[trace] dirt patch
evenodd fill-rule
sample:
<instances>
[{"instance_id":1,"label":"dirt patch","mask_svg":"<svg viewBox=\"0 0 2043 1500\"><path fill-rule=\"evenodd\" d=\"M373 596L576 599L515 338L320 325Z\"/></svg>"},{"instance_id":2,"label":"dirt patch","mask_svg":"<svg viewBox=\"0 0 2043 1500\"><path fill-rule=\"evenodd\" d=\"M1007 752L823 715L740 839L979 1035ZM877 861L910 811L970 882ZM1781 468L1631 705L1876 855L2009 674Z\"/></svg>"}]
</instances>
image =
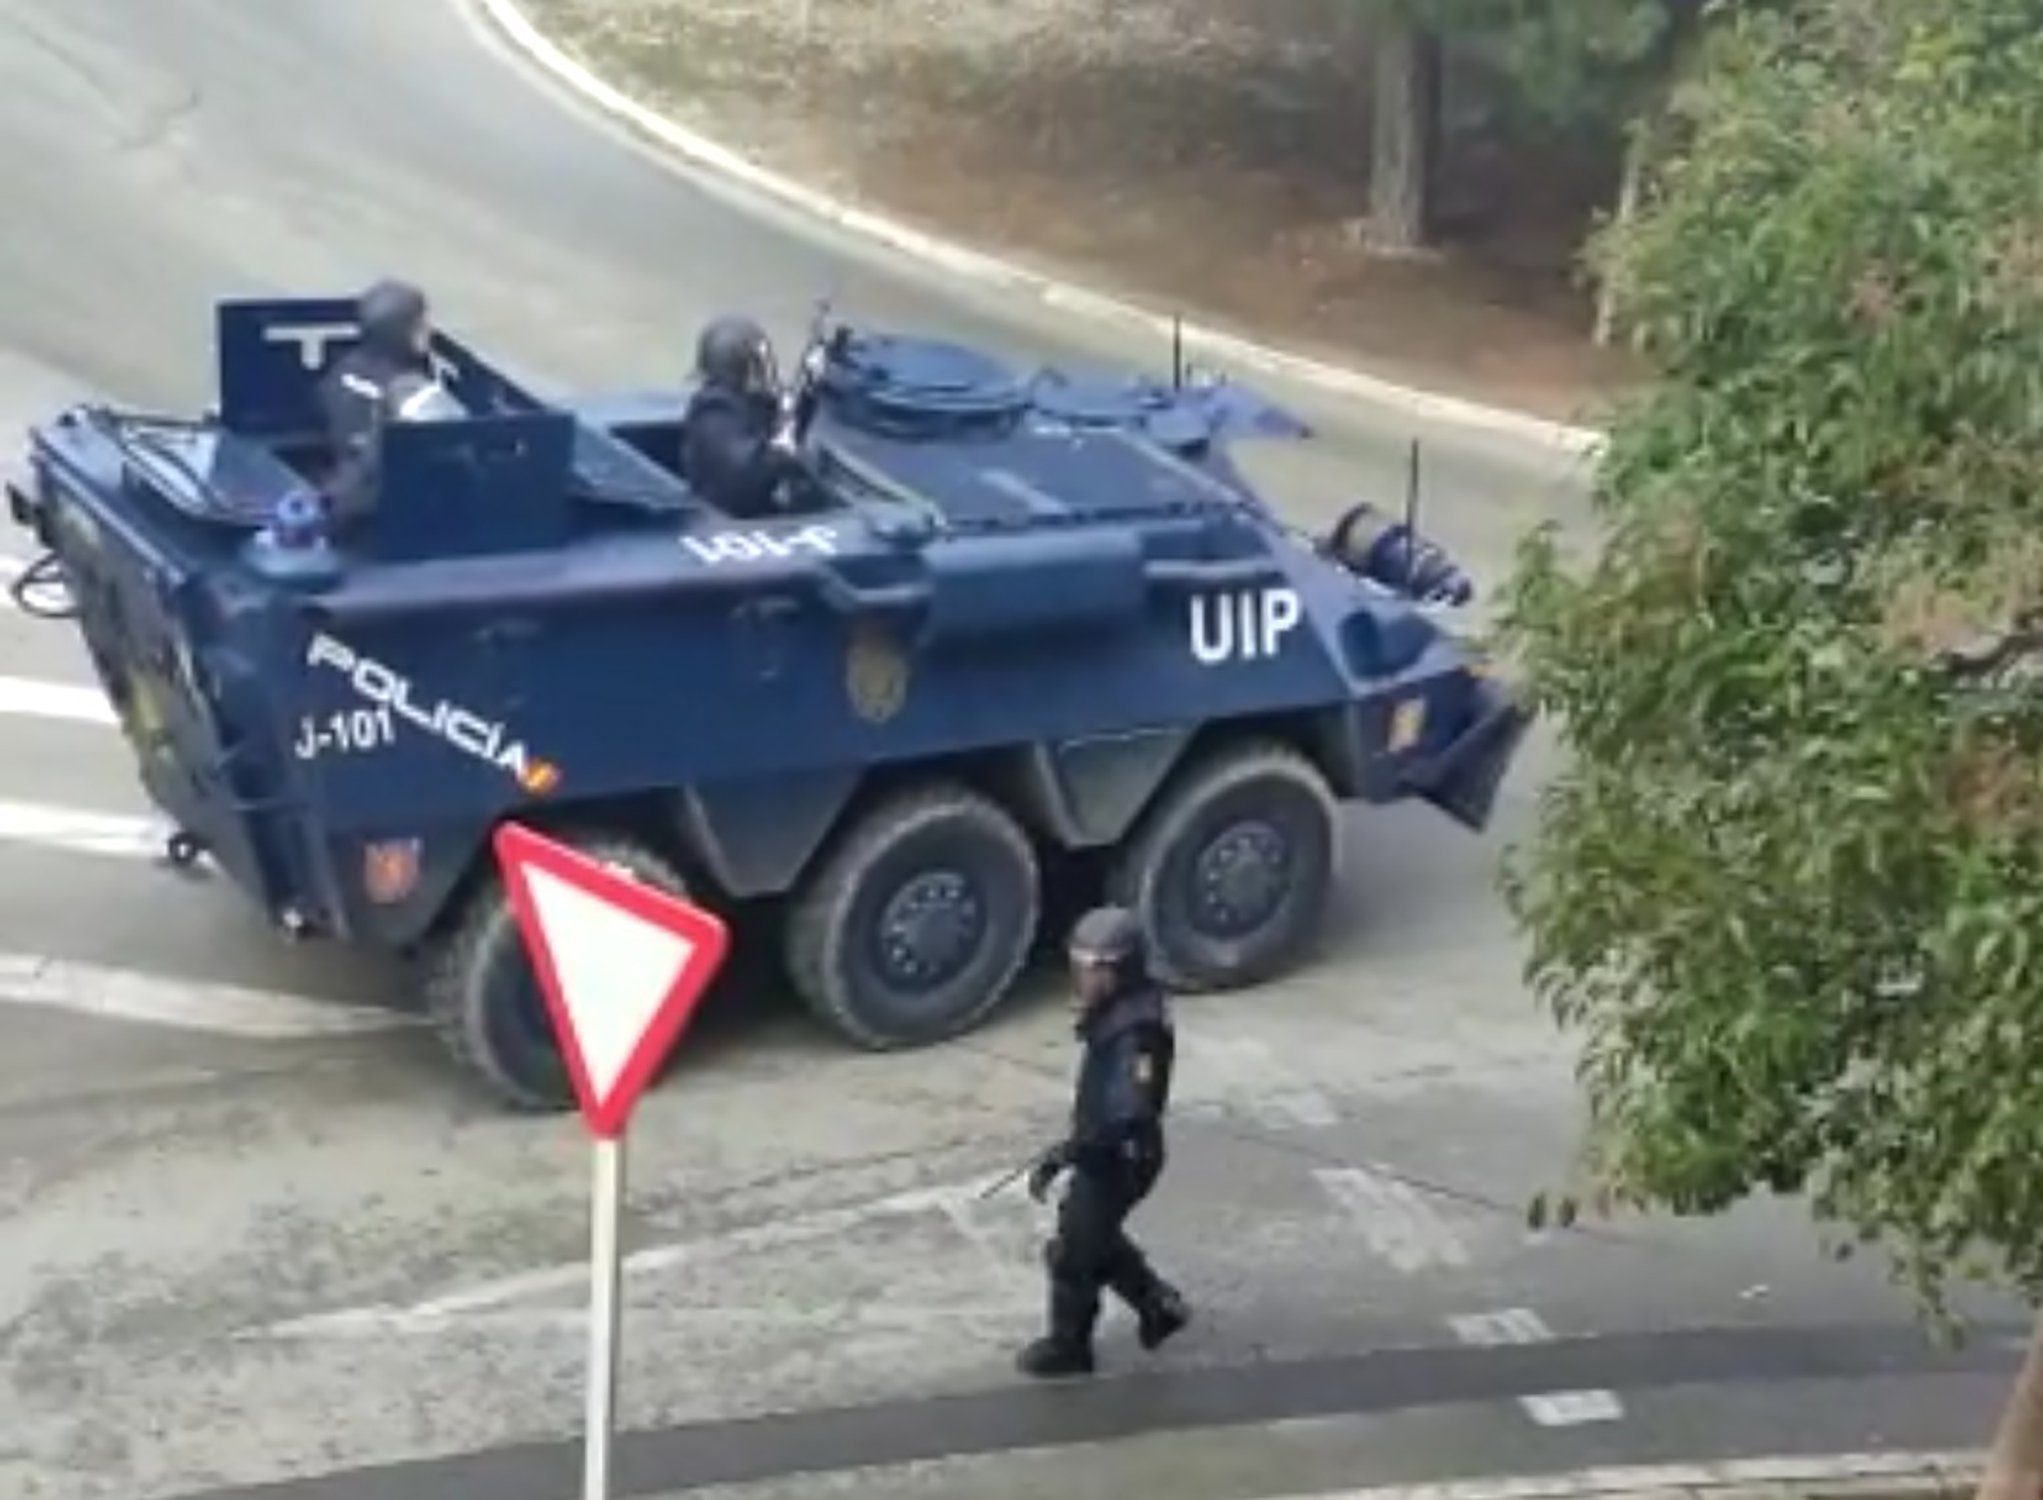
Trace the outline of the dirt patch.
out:
<instances>
[{"instance_id":1,"label":"dirt patch","mask_svg":"<svg viewBox=\"0 0 2043 1500\"><path fill-rule=\"evenodd\" d=\"M1574 250L1608 185L1609 161L1470 125L1480 91L1457 89L1458 127L1441 173L1441 254L1392 262L1364 253L1361 220L1368 146L1367 42L1358 7L1321 0L631 0L522 0L553 37L621 86L731 146L802 179L1008 257L1162 306L1172 305L1391 377L1578 420L1635 375L1622 358L1592 349Z\"/></svg>"}]
</instances>

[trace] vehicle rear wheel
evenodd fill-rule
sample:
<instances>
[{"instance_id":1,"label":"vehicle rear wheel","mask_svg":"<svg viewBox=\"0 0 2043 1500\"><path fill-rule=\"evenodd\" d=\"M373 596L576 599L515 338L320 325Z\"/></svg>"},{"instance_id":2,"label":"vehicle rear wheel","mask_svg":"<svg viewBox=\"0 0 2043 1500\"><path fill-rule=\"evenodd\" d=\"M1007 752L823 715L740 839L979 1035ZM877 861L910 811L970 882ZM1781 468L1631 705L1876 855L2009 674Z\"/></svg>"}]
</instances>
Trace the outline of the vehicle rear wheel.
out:
<instances>
[{"instance_id":1,"label":"vehicle rear wheel","mask_svg":"<svg viewBox=\"0 0 2043 1500\"><path fill-rule=\"evenodd\" d=\"M1297 964L1317 935L1334 882L1338 808L1325 780L1307 758L1278 741L1255 741L1232 746L1195 761L1176 774L1116 858L1108 882L1109 898L1136 913L1151 943L1152 966L1159 980L1182 991L1213 991L1249 986L1276 977Z\"/></svg>"},{"instance_id":2,"label":"vehicle rear wheel","mask_svg":"<svg viewBox=\"0 0 2043 1500\"><path fill-rule=\"evenodd\" d=\"M819 1017L858 1046L883 1051L927 1045L975 1027L1005 996L1027 957L1040 914L1039 869L1031 843L1016 821L991 800L961 786L941 785L911 789L880 802L846 829L804 883L787 916L787 969L796 990Z\"/></svg>"},{"instance_id":3,"label":"vehicle rear wheel","mask_svg":"<svg viewBox=\"0 0 2043 1500\"><path fill-rule=\"evenodd\" d=\"M484 883L472 893L457 922L423 953L425 1010L449 1054L500 1103L523 1113L560 1112L576 1106L573 1086L552 1025L549 1009L500 876L493 869ZM564 841L594 860L619 865L643 882L685 899L688 893L683 878L666 860L641 843L620 836L566 836Z\"/></svg>"}]
</instances>

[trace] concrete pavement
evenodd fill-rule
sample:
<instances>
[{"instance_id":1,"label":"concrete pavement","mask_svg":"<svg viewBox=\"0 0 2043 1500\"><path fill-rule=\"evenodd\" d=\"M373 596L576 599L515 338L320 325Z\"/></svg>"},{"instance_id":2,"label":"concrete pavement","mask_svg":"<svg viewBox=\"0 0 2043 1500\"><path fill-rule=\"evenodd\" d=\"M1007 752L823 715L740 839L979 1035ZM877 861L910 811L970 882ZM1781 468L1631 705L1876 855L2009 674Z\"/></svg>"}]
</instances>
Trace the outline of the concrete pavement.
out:
<instances>
[{"instance_id":1,"label":"concrete pavement","mask_svg":"<svg viewBox=\"0 0 2043 1500\"><path fill-rule=\"evenodd\" d=\"M577 1420L585 1163L571 1122L506 1119L468 1096L410 1017L387 967L276 941L218 883L153 868L150 829L119 736L74 693L90 681L70 631L0 612L0 1495L137 1500L335 1472L335 1495L396 1495L387 1466L528 1443L493 1463L544 1477ZM1179 1166L1142 1229L1205 1313L1150 1377L1116 1344L1112 1380L1064 1405L1064 1440L1183 1424L1212 1448L1273 1411L1359 1434L1348 1448L1277 1442L1229 1497L1352 1482L1737 1450L1758 1412L1795 1408L1794 1435L1842 1449L1889 1439L1946 1447L1983 1438L2000 1348L1940 1363L1871 1270L1824 1265L1792 1209L1762 1207L1720 1223L1526 1238L1519 1205L1564 1168L1576 1125L1565 1052L1516 986L1518 951L1490 886L1500 842L1524 827L1546 746L1536 740L1493 837L1475 841L1412 809L1353 821L1347 887L1320 966L1289 985L1186 1006ZM450 324L544 381L630 385L673 379L706 312L746 305L789 332L823 284L864 315L998 338L1027 356L1099 355L1093 335L910 279L883 257L787 235L539 98L454 11L417 0L0 0L0 181L25 231L0 238L0 415L11 429L81 390L174 404L205 394L209 303L230 291L347 289L388 268L425 278ZM1036 993L968 1042L909 1058L848 1055L771 999L711 1018L635 1133L625 1420L651 1437L649 1487L723 1474L776 1479L756 1455L794 1450L806 1411L853 1410L825 1457L852 1464L964 1433L960 1400L1006 1445L1044 1393L1012 1393L1006 1351L1036 1318L1035 1210L1011 1193L980 1204L975 1189L1055 1128L1071 1045L1060 1012ZM1565 477L1540 460L1440 449L1430 524L1493 577L1517 525L1553 509ZM1266 459L1306 522L1402 473L1402 430L1304 398L1333 428L1321 450Z\"/></svg>"}]
</instances>

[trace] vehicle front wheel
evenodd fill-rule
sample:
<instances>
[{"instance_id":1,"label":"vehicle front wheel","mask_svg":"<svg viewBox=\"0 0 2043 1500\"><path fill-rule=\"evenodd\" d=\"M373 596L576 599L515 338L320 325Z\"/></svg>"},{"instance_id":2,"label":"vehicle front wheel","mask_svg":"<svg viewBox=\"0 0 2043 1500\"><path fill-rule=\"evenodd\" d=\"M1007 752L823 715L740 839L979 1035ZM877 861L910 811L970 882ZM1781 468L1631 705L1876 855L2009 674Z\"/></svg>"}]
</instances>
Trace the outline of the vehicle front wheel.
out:
<instances>
[{"instance_id":1,"label":"vehicle front wheel","mask_svg":"<svg viewBox=\"0 0 2043 1500\"><path fill-rule=\"evenodd\" d=\"M1339 809L1325 781L1309 760L1283 743L1258 741L1231 746L1193 762L1174 777L1115 859L1108 881L1109 898L1135 912L1149 938L1153 970L1160 981L1185 992L1239 988L1275 978L1299 962L1317 934L1334 884Z\"/></svg>"},{"instance_id":2,"label":"vehicle front wheel","mask_svg":"<svg viewBox=\"0 0 2043 1500\"><path fill-rule=\"evenodd\" d=\"M552 1024L550 1011L501 878L493 866L487 879L472 893L456 922L423 952L425 1010L445 1048L464 1072L476 1078L497 1102L523 1113L561 1112L576 1106L575 1091ZM565 836L564 841L593 860L619 866L636 878L667 893L687 899L686 883L670 863L642 843L619 836Z\"/></svg>"},{"instance_id":3,"label":"vehicle front wheel","mask_svg":"<svg viewBox=\"0 0 2043 1500\"><path fill-rule=\"evenodd\" d=\"M1040 914L1039 870L1032 845L1015 820L991 800L962 786L934 785L895 794L856 819L807 878L789 911L786 929L787 968L795 989L821 1019L861 1047L880 1051L925 1045L971 1030L1005 997L1029 951Z\"/></svg>"}]
</instances>

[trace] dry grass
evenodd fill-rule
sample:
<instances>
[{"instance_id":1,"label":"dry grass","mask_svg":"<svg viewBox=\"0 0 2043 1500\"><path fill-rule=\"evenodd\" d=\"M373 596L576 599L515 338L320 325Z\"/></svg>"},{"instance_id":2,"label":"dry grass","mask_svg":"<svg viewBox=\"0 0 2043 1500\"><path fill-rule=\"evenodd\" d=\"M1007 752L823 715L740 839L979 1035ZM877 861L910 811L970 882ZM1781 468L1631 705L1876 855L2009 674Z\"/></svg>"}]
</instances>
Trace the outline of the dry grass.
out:
<instances>
[{"instance_id":1,"label":"dry grass","mask_svg":"<svg viewBox=\"0 0 2043 1500\"><path fill-rule=\"evenodd\" d=\"M1589 203L1606 189L1602 166L1496 148L1467 153L1453 165L1452 253L1436 261L1386 263L1365 254L1358 229L1367 157L1366 41L1355 8L1314 0L590 0L528 0L540 21L593 64L682 119L803 178L1012 256L1158 302L1174 302L1384 372L1569 417L1628 371L1586 348L1587 311L1572 259Z\"/></svg>"}]
</instances>

